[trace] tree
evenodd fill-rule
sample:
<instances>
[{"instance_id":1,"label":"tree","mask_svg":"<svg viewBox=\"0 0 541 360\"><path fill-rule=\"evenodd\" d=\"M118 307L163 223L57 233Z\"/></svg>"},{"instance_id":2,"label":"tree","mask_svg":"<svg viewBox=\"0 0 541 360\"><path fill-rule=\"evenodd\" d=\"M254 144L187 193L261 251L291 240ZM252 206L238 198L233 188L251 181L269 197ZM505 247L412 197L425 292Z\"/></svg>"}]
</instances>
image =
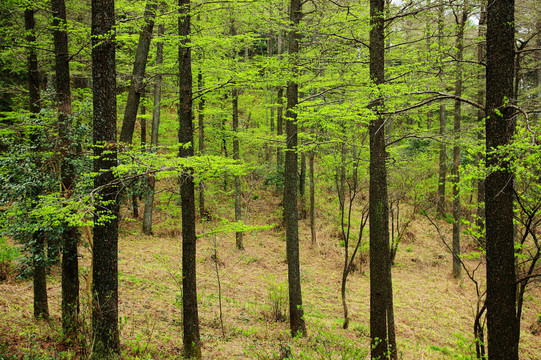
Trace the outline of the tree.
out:
<instances>
[{"instance_id":1,"label":"tree","mask_svg":"<svg viewBox=\"0 0 541 360\"><path fill-rule=\"evenodd\" d=\"M303 313L300 277L298 223L297 188L297 119L298 89L297 78L288 81L287 90L286 131L287 140L286 140L284 197L283 202L286 227L286 248L288 268L289 300L290 328L292 336L303 335L307 333ZM292 28L289 33L288 42L288 48L291 61L296 65L299 48L300 33L298 29L302 14L301 0L291 0L290 17ZM294 76L299 75L294 69Z\"/></svg>"},{"instance_id":2,"label":"tree","mask_svg":"<svg viewBox=\"0 0 541 360\"><path fill-rule=\"evenodd\" d=\"M460 197L460 191L459 187L460 177L459 171L460 161L460 147L459 143L461 135L462 107L462 101L457 99L454 103L454 134L455 144L453 148L453 166L452 170L453 188L453 268L452 273L455 278L460 278L462 268L459 257L461 253L460 248L460 224L461 220ZM456 54L455 93L458 99L462 96L463 80L463 65L462 63L464 55L464 30L468 16L469 10L465 4L463 4L460 16L460 20L457 25L456 48Z\"/></svg>"},{"instance_id":3,"label":"tree","mask_svg":"<svg viewBox=\"0 0 541 360\"><path fill-rule=\"evenodd\" d=\"M32 234L33 248L32 246L33 272L34 306L34 317L37 319L48 319L49 315L47 289L46 276L45 239L43 231L36 229ZM39 75L37 54L35 48L36 39L35 30L35 19L34 17L35 9L29 7L25 9L25 20L26 40L28 44L28 53L27 57L29 100L29 108L31 116L35 118L41 109L41 100L39 92ZM37 134L32 134L31 137L32 144L35 150L39 151L40 146ZM32 195L37 198L41 192L40 186L36 186Z\"/></svg>"},{"instance_id":4,"label":"tree","mask_svg":"<svg viewBox=\"0 0 541 360\"><path fill-rule=\"evenodd\" d=\"M183 332L184 357L201 359L201 349L197 300L196 275L196 239L194 182L192 169L185 168L181 176L181 183L180 187L182 214L182 274ZM179 0L179 13L178 28L180 39L178 50L179 68L179 104L178 108L179 124L179 156L187 158L194 155L192 112L192 98L193 94L192 83L192 66L190 36L191 17L190 12L190 0Z\"/></svg>"},{"instance_id":5,"label":"tree","mask_svg":"<svg viewBox=\"0 0 541 360\"><path fill-rule=\"evenodd\" d=\"M396 347L390 334L394 331L394 320L392 314L392 287L389 242L389 214L387 188L387 176L386 163L387 157L385 133L385 119L381 113L384 105L379 87L385 82L384 72L385 68L384 55L385 48L384 37L384 0L370 0L370 79L376 88L375 95L376 99L371 103L375 119L371 120L369 126L370 145L369 184L370 251L370 323L371 353L372 359L388 359L390 354L392 359L396 359Z\"/></svg>"},{"instance_id":6,"label":"tree","mask_svg":"<svg viewBox=\"0 0 541 360\"><path fill-rule=\"evenodd\" d=\"M93 340L91 360L120 359L118 319L118 214L119 208L117 200L118 188L114 183L115 177L112 170L117 164L116 119L116 88L115 43L114 31L115 21L114 0L92 0L92 68L93 90L93 110L94 172L97 174L94 179L94 187L97 191L97 203L95 207L93 239L92 276L92 334Z\"/></svg>"},{"instance_id":7,"label":"tree","mask_svg":"<svg viewBox=\"0 0 541 360\"><path fill-rule=\"evenodd\" d=\"M57 124L60 143L61 183L63 197L69 199L74 191L76 174L73 163L75 159L75 148L70 139L72 127L71 120L71 98L68 41L65 0L52 0L51 5L53 16L52 24L54 31L55 65L57 105L58 109L58 120ZM77 327L79 307L79 287L78 254L79 233L76 227L63 223L62 230L62 322L63 332L72 338Z\"/></svg>"},{"instance_id":8,"label":"tree","mask_svg":"<svg viewBox=\"0 0 541 360\"><path fill-rule=\"evenodd\" d=\"M163 61L163 42L159 41L156 46L156 65L158 69L158 73L156 76L153 95L154 99L154 105L152 114L151 137L151 147L150 151L153 152L157 151L160 119L161 109L162 85L162 78L161 69ZM152 216L154 200L155 184L156 180L153 175L148 175L148 192L146 196L143 223L143 228L142 230L144 234L148 235L152 234ZM164 25L160 24L158 27L158 37L162 36L164 32Z\"/></svg>"},{"instance_id":9,"label":"tree","mask_svg":"<svg viewBox=\"0 0 541 360\"><path fill-rule=\"evenodd\" d=\"M518 334L516 312L516 288L515 265L514 230L513 220L514 214L514 175L506 158L505 146L511 142L516 126L513 88L515 48L514 33L515 29L514 16L514 0L497 0L488 2L487 11L487 57L486 80L486 145L488 173L485 183L486 223L487 293L488 356L492 360L504 359L509 360L518 359Z\"/></svg>"},{"instance_id":10,"label":"tree","mask_svg":"<svg viewBox=\"0 0 541 360\"><path fill-rule=\"evenodd\" d=\"M144 86L143 79L145 75L147 60L151 42L154 23L154 19L156 15L157 1L153 0L148 0L143 15L146 21L145 25L141 31L138 44L137 49L128 96L120 137L120 141L131 145L137 113L142 92Z\"/></svg>"}]
</instances>

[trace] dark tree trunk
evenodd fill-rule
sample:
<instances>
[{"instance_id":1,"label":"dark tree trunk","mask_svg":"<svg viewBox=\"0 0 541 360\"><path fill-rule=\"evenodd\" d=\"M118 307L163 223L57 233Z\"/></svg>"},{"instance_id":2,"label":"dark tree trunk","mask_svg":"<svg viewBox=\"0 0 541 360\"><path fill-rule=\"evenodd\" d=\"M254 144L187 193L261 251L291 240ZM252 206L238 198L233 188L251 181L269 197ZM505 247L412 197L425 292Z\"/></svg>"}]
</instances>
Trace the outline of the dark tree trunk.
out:
<instances>
[{"instance_id":1,"label":"dark tree trunk","mask_svg":"<svg viewBox=\"0 0 541 360\"><path fill-rule=\"evenodd\" d=\"M298 223L297 192L297 139L296 106L298 102L298 85L294 79L288 82L287 91L286 134L287 135L285 160L284 209L286 228L286 246L288 269L290 327L292 336L306 335L306 328L303 313L300 277ZM301 0L291 0L290 19L293 27L289 34L288 49L293 65L297 64L297 55L299 51L299 42L300 34L297 28L301 18Z\"/></svg>"},{"instance_id":2,"label":"dark tree trunk","mask_svg":"<svg viewBox=\"0 0 541 360\"><path fill-rule=\"evenodd\" d=\"M189 358L202 358L199 326L196 280L196 237L195 214L195 199L193 173L193 169L185 168L181 177L181 184L180 188L181 194L182 220L182 275L183 325L183 337L184 357ZM180 148L179 157L190 157L194 155L193 141L192 104L192 98L193 94L192 83L190 32L191 19L190 14L190 0L179 0L179 10L180 14L178 25L180 39L179 50L179 140ZM189 147L181 146L190 143Z\"/></svg>"},{"instance_id":3,"label":"dark tree trunk","mask_svg":"<svg viewBox=\"0 0 541 360\"><path fill-rule=\"evenodd\" d=\"M151 145L150 152L157 152L161 106L162 78L161 70L161 66L163 62L163 42L159 41L156 46L156 64L158 71L154 88L154 100L151 133ZM148 192L145 201L145 205L143 221L143 233L146 235L152 235L152 216L154 200L155 183L156 181L154 175L148 175ZM164 32L164 25L158 25L158 37L162 36Z\"/></svg>"},{"instance_id":4,"label":"dark tree trunk","mask_svg":"<svg viewBox=\"0 0 541 360\"><path fill-rule=\"evenodd\" d=\"M94 179L94 188L98 189L99 201L95 206L95 223L93 235L92 283L92 349L90 360L116 359L120 358L118 319L118 207L117 199L118 187L114 185L115 177L112 170L117 164L116 117L116 89L115 44L114 36L115 14L113 0L92 0L92 67L93 89L93 111L94 171L98 174Z\"/></svg>"},{"instance_id":5,"label":"dark tree trunk","mask_svg":"<svg viewBox=\"0 0 541 360\"><path fill-rule=\"evenodd\" d=\"M232 122L234 135L233 140L233 160L240 160L239 147L239 142L237 134L238 132L238 89L234 88L232 91ZM241 221L242 214L241 213L241 201L242 197L240 177L236 174L234 178L235 198L235 221ZM243 232L236 232L236 245L237 249L242 250L244 249L243 240Z\"/></svg>"},{"instance_id":6,"label":"dark tree trunk","mask_svg":"<svg viewBox=\"0 0 541 360\"><path fill-rule=\"evenodd\" d=\"M136 118L142 91L144 87L144 79L147 61L152 35L154 24L154 19L156 15L157 1L153 0L147 0L144 15L146 23L142 30L141 30L131 79L123 122L120 137L120 142L131 144L135 126Z\"/></svg>"},{"instance_id":7,"label":"dark tree trunk","mask_svg":"<svg viewBox=\"0 0 541 360\"><path fill-rule=\"evenodd\" d=\"M395 324L392 318L392 285L390 265L389 234L389 216L387 186L385 123L384 117L379 114L384 105L382 100L376 100L372 108L377 118L369 123L370 145L370 157L369 172L370 176L369 193L370 241L370 321L371 355L372 359L388 359L390 354L396 352L396 346L390 343L389 335L395 331L389 328ZM376 86L384 83L384 0L370 0L370 21L371 25L370 38L370 78ZM376 90L374 96L380 99L379 90Z\"/></svg>"},{"instance_id":8,"label":"dark tree trunk","mask_svg":"<svg viewBox=\"0 0 541 360\"><path fill-rule=\"evenodd\" d=\"M453 240L452 244L453 256L453 266L452 273L455 278L460 278L462 268L460 258L460 223L461 221L459 181L460 182L459 168L460 164L460 146L461 118L462 102L455 99L454 108L454 137L455 143L453 149L453 166L452 170L453 188ZM464 5L462 10L462 14L458 29L456 41L457 54L456 55L457 65L455 74L456 78L455 87L455 94L458 98L462 96L462 65L464 46L464 29L466 21L468 17L468 11Z\"/></svg>"},{"instance_id":9,"label":"dark tree trunk","mask_svg":"<svg viewBox=\"0 0 541 360\"><path fill-rule=\"evenodd\" d=\"M75 176L73 163L75 150L69 138L71 131L71 98L68 43L65 0L52 0L51 5L53 16L55 59L56 87L58 112L58 130L60 143L61 165L61 183L63 195L66 199L70 198L74 188ZM76 333L79 308L79 297L78 254L77 247L79 240L79 234L76 228L64 223L61 236L63 241L62 257L62 326L64 334L73 339Z\"/></svg>"},{"instance_id":10,"label":"dark tree trunk","mask_svg":"<svg viewBox=\"0 0 541 360\"><path fill-rule=\"evenodd\" d=\"M487 166L492 168L486 179L486 215L487 299L488 353L490 360L518 360L518 342L519 338L516 314L516 285L513 214L514 202L514 175L507 160L505 151L497 148L509 144L515 131L516 121L514 108L505 105L514 103L513 87L515 46L514 33L514 0L495 0L488 3L487 10L487 59L486 82L486 101L487 119L486 123L487 151Z\"/></svg>"},{"instance_id":11,"label":"dark tree trunk","mask_svg":"<svg viewBox=\"0 0 541 360\"><path fill-rule=\"evenodd\" d=\"M33 240L33 280L34 302L34 317L37 319L48 319L49 315L46 276L45 239L42 231L36 231L32 234ZM35 31L35 26L34 9L28 8L25 11L25 28L27 32L28 53L27 58L29 98L29 109L33 117L39 113L41 108L41 101L39 91L39 75L37 55L34 47L36 42ZM32 141L37 141L36 136L32 135ZM36 148L39 148L39 144L35 143ZM38 189L37 195L42 191Z\"/></svg>"},{"instance_id":12,"label":"dark tree trunk","mask_svg":"<svg viewBox=\"0 0 541 360\"><path fill-rule=\"evenodd\" d=\"M32 234L34 244L33 245L33 277L34 299L34 318L38 320L49 320L48 297L47 293L46 270L45 239L43 232L38 230Z\"/></svg>"}]
</instances>

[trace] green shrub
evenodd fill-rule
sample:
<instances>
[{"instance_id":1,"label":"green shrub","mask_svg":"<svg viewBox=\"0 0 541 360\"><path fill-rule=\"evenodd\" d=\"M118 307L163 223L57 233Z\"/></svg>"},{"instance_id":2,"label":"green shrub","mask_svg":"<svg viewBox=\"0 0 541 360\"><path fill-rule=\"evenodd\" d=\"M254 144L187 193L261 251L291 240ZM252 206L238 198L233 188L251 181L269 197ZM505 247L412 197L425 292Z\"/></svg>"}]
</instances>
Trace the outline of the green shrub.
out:
<instances>
[{"instance_id":1,"label":"green shrub","mask_svg":"<svg viewBox=\"0 0 541 360\"><path fill-rule=\"evenodd\" d=\"M16 247L11 245L7 243L5 237L0 237L0 281L4 281L10 277L14 272L14 263L16 259L20 256L20 252Z\"/></svg>"}]
</instances>

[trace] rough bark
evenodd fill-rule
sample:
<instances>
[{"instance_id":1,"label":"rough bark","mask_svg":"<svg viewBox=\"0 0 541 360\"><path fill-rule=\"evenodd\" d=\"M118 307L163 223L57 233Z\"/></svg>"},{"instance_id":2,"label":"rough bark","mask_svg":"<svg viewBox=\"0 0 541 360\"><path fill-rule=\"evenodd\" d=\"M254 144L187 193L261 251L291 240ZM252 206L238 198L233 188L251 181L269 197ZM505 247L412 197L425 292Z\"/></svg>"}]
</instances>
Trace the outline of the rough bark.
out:
<instances>
[{"instance_id":1,"label":"rough bark","mask_svg":"<svg viewBox=\"0 0 541 360\"><path fill-rule=\"evenodd\" d=\"M117 164L116 119L116 90L115 45L114 37L115 15L113 0L92 0L92 67L93 89L93 111L94 171L98 174L94 179L94 188L98 189L98 201L95 207L95 224L93 233L92 282L92 345L90 360L116 359L120 358L118 319L118 207L117 199L118 187L114 185L115 177L112 170Z\"/></svg>"},{"instance_id":2,"label":"rough bark","mask_svg":"<svg viewBox=\"0 0 541 360\"><path fill-rule=\"evenodd\" d=\"M144 79L148 55L149 52L157 6L157 1L153 0L147 0L144 15L146 23L140 33L138 45L131 79L123 122L119 140L124 143L131 144L133 136L137 113L142 92L144 85Z\"/></svg>"},{"instance_id":3,"label":"rough bark","mask_svg":"<svg viewBox=\"0 0 541 360\"><path fill-rule=\"evenodd\" d=\"M42 231L36 231L32 234L33 242L33 281L34 303L34 317L37 319L48 319L49 315L46 276L45 239ZM25 30L27 31L26 40L28 44L27 64L28 74L29 104L30 113L34 116L40 112L41 106L41 101L39 91L39 75L37 55L35 48L36 37L35 36L35 20L34 16L35 10L28 7L25 11ZM37 141L35 136L32 134L32 142ZM42 191L38 189L36 196ZM33 144L38 148L40 144Z\"/></svg>"},{"instance_id":4,"label":"rough bark","mask_svg":"<svg viewBox=\"0 0 541 360\"><path fill-rule=\"evenodd\" d=\"M181 184L180 188L182 213L182 277L183 325L183 337L184 357L189 358L202 358L199 325L196 280L196 237L195 214L195 199L193 173L192 169L185 168L181 177ZM190 0L178 0L180 14L178 22L179 35L181 40L178 48L179 56L179 140L180 148L179 157L190 157L194 155L193 139L192 106L192 98L193 94L192 81L191 47L189 43L191 18L190 13Z\"/></svg>"},{"instance_id":5,"label":"rough bark","mask_svg":"<svg viewBox=\"0 0 541 360\"><path fill-rule=\"evenodd\" d=\"M486 216L487 300L488 355L491 360L518 360L518 331L516 313L516 285L513 217L514 197L514 176L504 151L497 148L509 144L515 131L516 122L514 108L505 105L509 103L514 104L513 93L514 61L515 52L514 29L514 0L495 0L488 3L487 10L487 59L486 82L486 103L487 119L486 123L487 153L487 167L499 166L490 170L487 176L485 186Z\"/></svg>"},{"instance_id":6,"label":"rough bark","mask_svg":"<svg viewBox=\"0 0 541 360\"><path fill-rule=\"evenodd\" d=\"M161 107L162 80L161 67L163 60L163 42L159 41L156 46L156 64L158 71L155 82L153 95L154 99L151 130L151 143L150 152L157 152ZM142 230L145 235L152 235L152 216L154 201L155 183L156 181L154 175L149 175L147 179L148 183L148 192L145 201L145 205ZM160 24L158 27L158 37L162 36L164 32L164 25Z\"/></svg>"},{"instance_id":7,"label":"rough bark","mask_svg":"<svg viewBox=\"0 0 541 360\"><path fill-rule=\"evenodd\" d=\"M453 149L453 166L452 170L453 188L453 239L452 243L453 257L453 264L452 273L455 278L460 278L462 269L460 258L460 225L461 220L460 199L460 191L459 187L460 177L459 171L460 163L460 140L462 109L462 102L455 99L454 106L454 139L455 143ZM462 66L464 47L464 29L468 16L468 11L464 5L463 7L460 22L458 25L456 41L456 50L457 48L456 59L457 63L455 73L455 94L458 98L462 96L462 77L463 66Z\"/></svg>"},{"instance_id":8,"label":"rough bark","mask_svg":"<svg viewBox=\"0 0 541 360\"><path fill-rule=\"evenodd\" d=\"M75 184L75 176L73 162L75 155L73 145L69 138L71 130L71 96L69 62L68 41L65 0L51 0L51 7L53 15L53 29L55 57L56 91L57 98L58 118L57 124L60 142L61 172L61 185L63 198L70 199ZM79 241L79 233L76 228L64 223L61 236L63 241L62 254L62 326L64 334L70 337L74 337L77 326L79 306L79 294L78 257L77 245Z\"/></svg>"},{"instance_id":9,"label":"rough bark","mask_svg":"<svg viewBox=\"0 0 541 360\"><path fill-rule=\"evenodd\" d=\"M384 105L382 100L376 100L372 108L375 114L375 119L370 121L369 127L370 141L370 156L369 173L370 177L369 192L370 242L370 323L371 355L372 359L388 359L391 353L396 352L396 346L390 343L389 334L395 332L390 330L390 326L395 326L392 317L392 285L390 265L389 234L389 214L387 188L385 121L384 117L379 114ZM384 0L370 0L370 73L371 81L377 86L384 83ZM377 89L374 97L381 99Z\"/></svg>"},{"instance_id":10,"label":"rough bark","mask_svg":"<svg viewBox=\"0 0 541 360\"><path fill-rule=\"evenodd\" d=\"M287 89L286 134L285 174L284 195L283 203L286 227L286 246L288 269L289 298L290 328L292 336L306 335L306 328L303 313L300 277L298 223L297 192L297 173L298 169L297 152L297 122L296 106L298 102L298 84L293 80L288 82ZM301 17L301 0L291 0L290 19L293 26L289 34L288 49L293 65L296 65L296 57L299 51L299 41L300 35L297 28Z\"/></svg>"}]
</instances>

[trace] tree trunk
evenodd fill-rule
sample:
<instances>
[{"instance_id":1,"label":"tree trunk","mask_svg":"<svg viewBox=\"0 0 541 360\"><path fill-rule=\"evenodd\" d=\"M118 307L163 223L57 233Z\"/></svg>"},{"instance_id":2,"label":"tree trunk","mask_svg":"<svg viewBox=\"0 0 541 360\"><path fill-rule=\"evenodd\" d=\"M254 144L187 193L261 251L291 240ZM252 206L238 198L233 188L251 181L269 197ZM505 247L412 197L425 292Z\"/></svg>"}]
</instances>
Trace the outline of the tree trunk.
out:
<instances>
[{"instance_id":1,"label":"tree trunk","mask_svg":"<svg viewBox=\"0 0 541 360\"><path fill-rule=\"evenodd\" d=\"M238 89L234 88L232 91L232 122L234 135L233 140L233 160L240 160L239 151L238 128ZM236 174L234 178L235 196L235 222L241 221L242 214L241 207L241 202L242 198L240 177ZM243 240L243 232L236 232L236 245L237 249L242 250L244 249Z\"/></svg>"},{"instance_id":2,"label":"tree trunk","mask_svg":"<svg viewBox=\"0 0 541 360\"><path fill-rule=\"evenodd\" d=\"M302 301L300 278L298 223L297 194L297 173L298 169L297 152L297 140L296 107L298 103L298 85L295 80L288 82L287 93L286 132L287 137L286 144L284 198L283 202L286 227L286 237L288 272L289 296L290 328L292 336L306 335L306 331ZM293 27L289 34L288 48L292 64L296 66L299 49L300 34L297 27L302 17L300 0L291 0L290 19ZM295 70L294 76L298 75Z\"/></svg>"},{"instance_id":3,"label":"tree trunk","mask_svg":"<svg viewBox=\"0 0 541 360\"><path fill-rule=\"evenodd\" d=\"M461 219L459 182L460 182L459 168L460 166L460 147L461 117L461 101L455 99L454 108L454 137L455 143L453 149L453 166L452 170L453 188L453 241L452 245L453 255L453 266L452 273L455 278L460 278L462 268L460 258L460 226ZM464 29L468 16L468 11L464 5L462 10L462 14L458 29L456 41L457 54L456 55L457 64L456 71L455 94L458 98L462 96L462 65L464 46Z\"/></svg>"},{"instance_id":4,"label":"tree trunk","mask_svg":"<svg viewBox=\"0 0 541 360\"><path fill-rule=\"evenodd\" d=\"M277 92L277 105L278 103L276 121L277 136L283 135L283 87L278 87ZM283 164L282 146L280 144L277 148L277 167L278 171L281 171Z\"/></svg>"},{"instance_id":5,"label":"tree trunk","mask_svg":"<svg viewBox=\"0 0 541 360\"><path fill-rule=\"evenodd\" d=\"M372 359L388 359L390 353L396 350L389 348L389 334L395 331L389 328L395 324L392 318L392 285L390 265L389 236L389 216L387 186L385 123L384 117L379 114L384 105L382 100L376 100L372 108L376 116L376 120L371 120L369 125L370 141L370 157L369 172L370 176L369 193L370 239L370 321L371 355ZM384 0L370 0L370 75L372 82L378 86L384 83ZM374 96L379 99L379 90L376 90Z\"/></svg>"},{"instance_id":6,"label":"tree trunk","mask_svg":"<svg viewBox=\"0 0 541 360\"><path fill-rule=\"evenodd\" d=\"M314 159L315 155L314 150L311 150L309 156L309 168L310 190L310 206L309 213L310 221L311 239L311 243L313 247L317 244L315 224L315 190L314 167Z\"/></svg>"},{"instance_id":7,"label":"tree trunk","mask_svg":"<svg viewBox=\"0 0 541 360\"><path fill-rule=\"evenodd\" d=\"M447 157L445 141L446 127L446 111L445 104L441 103L439 111L439 124L440 136L439 167L438 195L437 208L437 212L440 217L445 217L446 188L447 166ZM438 11L438 46L440 54L443 52L443 41L444 19L444 9L443 0L440 0L440 3ZM440 71L443 71L443 65L440 61Z\"/></svg>"},{"instance_id":8,"label":"tree trunk","mask_svg":"<svg viewBox=\"0 0 541 360\"><path fill-rule=\"evenodd\" d=\"M150 152L156 152L158 144L159 128L161 109L161 103L162 81L161 66L163 62L163 42L161 41L156 44L156 61L157 71L156 80L154 88L154 100L151 133L151 143ZM147 179L148 181L148 190L145 201L145 205L143 221L143 233L146 235L152 235L152 216L154 200L155 183L156 181L154 175L149 175ZM162 36L164 32L164 25L160 24L158 27L158 37Z\"/></svg>"},{"instance_id":9,"label":"tree trunk","mask_svg":"<svg viewBox=\"0 0 541 360\"><path fill-rule=\"evenodd\" d=\"M488 3L487 11L487 59L486 82L486 103L487 117L486 126L487 148L487 166L493 168L488 173L486 180L486 214L487 300L488 353L490 360L517 360L519 334L516 315L516 286L513 217L514 189L514 176L505 152L497 149L510 143L516 127L515 109L505 104L514 103L513 94L514 59L515 54L514 25L514 0L495 0Z\"/></svg>"},{"instance_id":10,"label":"tree trunk","mask_svg":"<svg viewBox=\"0 0 541 360\"><path fill-rule=\"evenodd\" d=\"M482 234L484 229L485 219L485 180L481 177L477 182L477 218L476 223L479 228L479 233ZM482 65L478 73L479 87L477 94L477 102L480 104L484 104L485 100L485 93L484 82L486 77L485 73L486 69ZM486 34L486 6L483 4L481 8L479 23L478 37L483 38ZM484 63L486 59L486 44L483 39L478 45L477 61L481 63ZM479 126L483 123L485 116L485 112L481 109L477 109L477 119ZM484 129L480 128L478 134L478 140L481 142L485 142ZM478 160L481 165L483 162L483 155L480 151L478 155ZM486 245L484 239L479 239L484 248Z\"/></svg>"},{"instance_id":11,"label":"tree trunk","mask_svg":"<svg viewBox=\"0 0 541 360\"><path fill-rule=\"evenodd\" d=\"M43 232L38 230L32 234L33 242L33 279L34 301L34 317L37 319L48 319L49 317L46 275L45 240ZM33 117L39 113L41 108L41 101L39 91L39 75L37 55L34 47L36 42L35 31L35 21L34 14L35 10L28 7L25 11L25 29L27 32L26 40L28 44L28 53L27 58L29 98L29 109ZM35 136L32 134L32 142L37 141ZM35 197L42 192L39 188ZM35 143L36 147L40 145Z\"/></svg>"},{"instance_id":12,"label":"tree trunk","mask_svg":"<svg viewBox=\"0 0 541 360\"><path fill-rule=\"evenodd\" d=\"M97 192L100 200L95 206L95 223L93 235L92 280L93 299L92 304L92 345L91 360L120 359L118 319L118 207L117 199L118 187L113 184L115 178L112 169L117 166L116 115L116 89L115 46L114 31L115 21L114 0L92 0L92 66L93 88L93 126L94 158L93 171L98 174L94 179L94 189L102 189Z\"/></svg>"},{"instance_id":13,"label":"tree trunk","mask_svg":"<svg viewBox=\"0 0 541 360\"><path fill-rule=\"evenodd\" d=\"M138 45L128 95L120 137L120 142L131 144L141 95L144 85L144 79L147 61L154 24L154 20L156 15L157 1L153 0L147 0L144 15L146 23L140 33Z\"/></svg>"},{"instance_id":14,"label":"tree trunk","mask_svg":"<svg viewBox=\"0 0 541 360\"><path fill-rule=\"evenodd\" d=\"M64 198L69 199L74 189L75 176L74 167L72 162L75 158L73 145L69 137L71 133L71 99L68 42L65 0L51 0L51 6L53 17L55 60L56 86L58 114L58 119L57 123L60 143L61 167L61 178L62 194ZM62 249L62 326L64 334L70 338L74 338L77 327L79 304L78 254L77 247L79 240L79 233L76 228L63 223L61 236L63 244Z\"/></svg>"},{"instance_id":15,"label":"tree trunk","mask_svg":"<svg viewBox=\"0 0 541 360\"><path fill-rule=\"evenodd\" d=\"M184 357L189 358L202 358L199 325L196 280L196 237L195 214L195 200L193 174L193 169L185 168L181 178L182 234L182 274L183 324L183 335ZM192 105L192 82L190 32L191 17L190 12L190 0L179 0L179 10L180 14L178 24L179 35L181 40L178 48L179 56L179 138L180 149L179 157L190 157L194 155L193 140ZM186 143L193 146L186 147Z\"/></svg>"}]
</instances>

